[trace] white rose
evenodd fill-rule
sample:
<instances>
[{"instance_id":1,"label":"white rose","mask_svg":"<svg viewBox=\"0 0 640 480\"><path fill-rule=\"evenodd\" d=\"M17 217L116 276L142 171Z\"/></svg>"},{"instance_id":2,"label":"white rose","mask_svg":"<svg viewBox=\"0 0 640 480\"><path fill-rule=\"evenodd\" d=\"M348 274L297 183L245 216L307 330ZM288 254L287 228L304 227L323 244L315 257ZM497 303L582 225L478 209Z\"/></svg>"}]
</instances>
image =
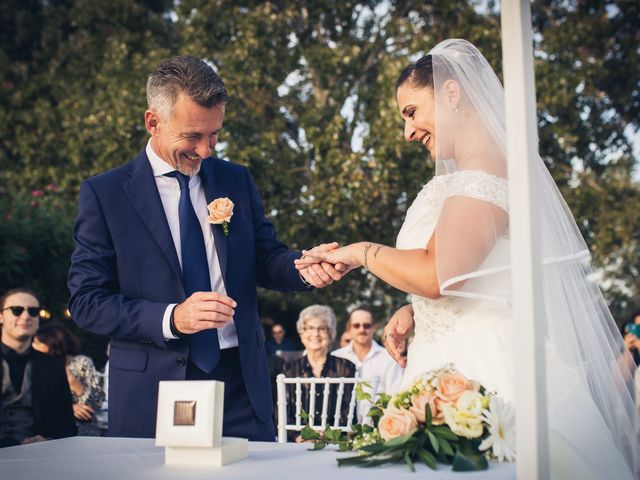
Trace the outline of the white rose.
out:
<instances>
[{"instance_id":1,"label":"white rose","mask_svg":"<svg viewBox=\"0 0 640 480\"><path fill-rule=\"evenodd\" d=\"M483 432L482 417L468 411L460 411L457 406L450 404L445 404L443 407L445 422L451 429L453 433L466 438L477 438L481 436ZM473 400L470 404L474 404ZM472 407L472 411L476 408Z\"/></svg>"}]
</instances>

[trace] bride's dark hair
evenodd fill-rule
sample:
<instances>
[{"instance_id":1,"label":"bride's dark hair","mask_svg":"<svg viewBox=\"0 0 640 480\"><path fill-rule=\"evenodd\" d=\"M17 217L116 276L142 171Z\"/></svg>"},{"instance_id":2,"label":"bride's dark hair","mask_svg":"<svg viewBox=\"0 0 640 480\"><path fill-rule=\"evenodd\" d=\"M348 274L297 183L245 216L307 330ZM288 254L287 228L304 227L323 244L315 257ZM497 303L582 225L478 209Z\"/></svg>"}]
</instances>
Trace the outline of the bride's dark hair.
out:
<instances>
[{"instance_id":1,"label":"bride's dark hair","mask_svg":"<svg viewBox=\"0 0 640 480\"><path fill-rule=\"evenodd\" d=\"M404 68L396 82L396 90L409 81L410 86L421 88L427 87L432 89L434 88L433 73L432 56L428 54L420 58L417 62L409 64L408 66Z\"/></svg>"}]
</instances>

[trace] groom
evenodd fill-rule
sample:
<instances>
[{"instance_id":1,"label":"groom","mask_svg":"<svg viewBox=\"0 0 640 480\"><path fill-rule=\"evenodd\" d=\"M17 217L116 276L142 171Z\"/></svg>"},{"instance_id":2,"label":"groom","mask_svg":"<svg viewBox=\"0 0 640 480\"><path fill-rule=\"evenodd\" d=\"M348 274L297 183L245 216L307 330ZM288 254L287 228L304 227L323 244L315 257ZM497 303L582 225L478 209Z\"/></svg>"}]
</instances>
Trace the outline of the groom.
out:
<instances>
[{"instance_id":1,"label":"groom","mask_svg":"<svg viewBox=\"0 0 640 480\"><path fill-rule=\"evenodd\" d=\"M328 263L297 273L293 261L301 255L276 240L274 227L265 217L262 203L249 172L243 167L210 156L222 127L228 97L224 83L211 67L196 57L174 57L160 64L148 79L145 125L151 137L144 150L131 162L85 181L81 187L78 216L74 228L75 249L69 274L70 310L76 323L87 330L111 337L109 393L109 435L127 437L154 437L158 386L160 380L217 380L225 382L223 435L273 442L272 403L262 327L258 319L256 285L283 291L298 291L327 285L343 275ZM208 217L207 204L220 207Z\"/></svg>"}]
</instances>

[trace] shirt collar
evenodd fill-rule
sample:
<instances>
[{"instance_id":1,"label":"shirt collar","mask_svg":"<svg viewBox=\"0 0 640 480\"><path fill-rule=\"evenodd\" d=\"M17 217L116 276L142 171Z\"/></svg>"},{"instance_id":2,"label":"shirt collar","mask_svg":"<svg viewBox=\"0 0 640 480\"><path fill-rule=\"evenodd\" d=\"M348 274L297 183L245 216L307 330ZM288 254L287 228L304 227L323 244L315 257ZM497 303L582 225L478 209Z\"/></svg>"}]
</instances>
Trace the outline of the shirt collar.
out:
<instances>
[{"instance_id":1,"label":"shirt collar","mask_svg":"<svg viewBox=\"0 0 640 480\"><path fill-rule=\"evenodd\" d=\"M176 169L163 160L153 149L151 145L151 140L150 138L145 149L145 150L151 166L154 177L163 177L169 180L169 177L164 177L166 173L176 171ZM192 189L198 187L200 180L200 175L192 175L189 180L189 188ZM175 179L170 179L172 181L178 181Z\"/></svg>"},{"instance_id":2,"label":"shirt collar","mask_svg":"<svg viewBox=\"0 0 640 480\"><path fill-rule=\"evenodd\" d=\"M151 145L151 139L149 139L145 151L151 165L154 177L162 176L170 172L175 171L175 168L170 165L161 158L153 149Z\"/></svg>"},{"instance_id":3,"label":"shirt collar","mask_svg":"<svg viewBox=\"0 0 640 480\"><path fill-rule=\"evenodd\" d=\"M385 348L380 345L374 340L372 338L371 347L365 358L365 361L372 357L376 355ZM357 356L353 348L353 341L349 341L351 342L344 348L351 354L357 358Z\"/></svg>"},{"instance_id":4,"label":"shirt collar","mask_svg":"<svg viewBox=\"0 0 640 480\"><path fill-rule=\"evenodd\" d=\"M0 342L0 347L2 355L5 359L10 360L16 358L28 357L33 351L32 347L30 347L22 353L17 352L8 346Z\"/></svg>"}]
</instances>

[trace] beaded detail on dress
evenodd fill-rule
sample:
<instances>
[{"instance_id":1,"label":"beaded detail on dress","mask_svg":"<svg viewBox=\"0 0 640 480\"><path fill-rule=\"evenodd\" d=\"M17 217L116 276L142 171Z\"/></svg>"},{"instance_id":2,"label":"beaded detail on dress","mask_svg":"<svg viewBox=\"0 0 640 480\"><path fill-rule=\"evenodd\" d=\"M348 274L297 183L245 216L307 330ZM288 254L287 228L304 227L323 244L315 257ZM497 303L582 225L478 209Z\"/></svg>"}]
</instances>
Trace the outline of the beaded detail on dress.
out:
<instances>
[{"instance_id":1,"label":"beaded detail on dress","mask_svg":"<svg viewBox=\"0 0 640 480\"><path fill-rule=\"evenodd\" d=\"M495 176L483 171L473 170L467 170L463 171L459 171L449 174L436 176L422 188L417 197L435 206L440 206L445 199L451 196L461 195L489 202L503 209L508 212L508 181L503 178Z\"/></svg>"},{"instance_id":2,"label":"beaded detail on dress","mask_svg":"<svg viewBox=\"0 0 640 480\"><path fill-rule=\"evenodd\" d=\"M452 196L460 195L489 202L503 209L508 212L508 183L506 179L495 176L483 171L471 170L464 170L449 174L437 176L427 183L419 193L414 203L419 208L433 210L437 213L446 199ZM447 296L436 299L427 298L412 294L412 301L415 325L414 330L416 338L424 342L431 343L443 335L454 330L459 318L462 314L462 310L456 306L459 300ZM437 217L426 217L414 216L412 221L423 221L427 218L437 221Z\"/></svg>"},{"instance_id":3,"label":"beaded detail on dress","mask_svg":"<svg viewBox=\"0 0 640 480\"><path fill-rule=\"evenodd\" d=\"M415 328L414 328L415 338L427 343L431 343L444 334L453 331L456 325L457 317L461 315L461 310L455 308L455 299L452 297L442 297L438 299L432 299L423 297L416 295L412 295L412 302L414 313Z\"/></svg>"}]
</instances>

